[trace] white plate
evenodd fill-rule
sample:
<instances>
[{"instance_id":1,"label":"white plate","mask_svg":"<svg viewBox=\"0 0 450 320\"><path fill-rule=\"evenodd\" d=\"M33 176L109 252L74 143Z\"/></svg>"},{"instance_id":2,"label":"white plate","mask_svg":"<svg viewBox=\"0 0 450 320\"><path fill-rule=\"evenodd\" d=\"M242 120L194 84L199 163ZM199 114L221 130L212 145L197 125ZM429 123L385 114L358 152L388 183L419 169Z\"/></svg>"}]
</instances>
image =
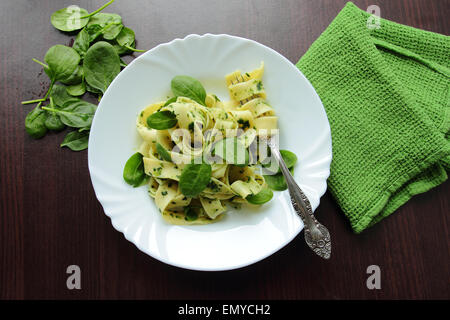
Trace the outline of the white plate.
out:
<instances>
[{"instance_id":1,"label":"white plate","mask_svg":"<svg viewBox=\"0 0 450 320\"><path fill-rule=\"evenodd\" d=\"M140 110L151 103L166 99L170 94L170 81L176 75L189 75L199 80L205 87L207 92L213 93L223 100L229 99L224 76L237 69L248 71L255 69L264 61L265 69L263 80L269 101L279 116L280 142L281 149L288 149L298 154L299 162L295 168L295 178L310 200L313 210L319 205L319 200L325 191L332 156L330 128L326 114L320 100L310 83L292 63L275 51L254 41L233 36L206 34L202 36L192 35L159 45L136 59L117 76L104 95L95 114L90 134L88 157L90 174L96 195L113 226L145 253L165 263L188 269L213 271L234 269L254 263L272 254L290 242L303 228L302 222L292 209L287 191L275 193L273 200L256 210L244 207L240 210L230 210L220 222L204 226L176 226L167 224L160 215L152 199L147 195L147 187L133 188L125 183L122 177L123 167L127 159L136 151L141 141L134 124Z\"/></svg>"}]
</instances>

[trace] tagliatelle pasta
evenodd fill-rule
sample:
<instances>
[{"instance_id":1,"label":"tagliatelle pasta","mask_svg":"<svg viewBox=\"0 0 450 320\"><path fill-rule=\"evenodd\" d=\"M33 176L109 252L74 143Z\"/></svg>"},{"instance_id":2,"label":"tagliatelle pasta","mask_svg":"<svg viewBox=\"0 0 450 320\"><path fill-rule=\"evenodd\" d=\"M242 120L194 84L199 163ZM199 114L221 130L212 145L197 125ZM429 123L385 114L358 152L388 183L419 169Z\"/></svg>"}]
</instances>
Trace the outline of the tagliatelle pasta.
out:
<instances>
[{"instance_id":1,"label":"tagliatelle pasta","mask_svg":"<svg viewBox=\"0 0 450 320\"><path fill-rule=\"evenodd\" d=\"M258 152L249 151L264 130L277 129L277 118L273 109L265 99L266 94L262 81L264 66L263 62L260 67L248 73L242 73L238 70L226 76L225 80L231 99L225 102L220 101L214 94L206 94L196 81L190 87L185 84L186 76L173 91L183 90L187 86L186 95L152 104L142 110L137 119L137 130L143 141L138 150L142 157L145 174L149 177L148 181L149 193L165 220L173 224L206 224L220 220L228 205L238 206L248 202L247 197L258 194L266 185L264 177L259 174L255 166L259 157ZM208 166L209 181L196 196L185 196L180 186L184 170L197 160L203 163L209 157ZM218 146L226 145L236 149L236 154L221 150L217 150ZM159 121L156 129L149 124L149 119ZM238 149L242 151L242 160L240 164Z\"/></svg>"}]
</instances>

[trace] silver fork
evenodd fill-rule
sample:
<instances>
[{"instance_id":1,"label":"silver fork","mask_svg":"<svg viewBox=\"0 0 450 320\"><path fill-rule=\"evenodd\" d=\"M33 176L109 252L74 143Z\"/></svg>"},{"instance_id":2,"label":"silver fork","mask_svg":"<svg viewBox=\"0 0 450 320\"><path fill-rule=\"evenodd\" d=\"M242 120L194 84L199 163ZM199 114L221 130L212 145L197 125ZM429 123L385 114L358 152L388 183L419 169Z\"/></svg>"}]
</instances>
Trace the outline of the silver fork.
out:
<instances>
[{"instance_id":1,"label":"silver fork","mask_svg":"<svg viewBox=\"0 0 450 320\"><path fill-rule=\"evenodd\" d=\"M304 234L306 243L316 254L325 259L329 259L331 255L331 240L329 232L327 228L317 221L313 213L309 200L295 181L289 171L281 155L277 146L273 141L271 137L264 138L271 150L271 154L274 155L279 165L281 171L286 181L292 204L296 213L300 216L304 224ZM236 82L233 81L232 84L243 82L245 80L241 74L241 80L236 76ZM249 101L250 99L240 100L240 104L242 105Z\"/></svg>"},{"instance_id":2,"label":"silver fork","mask_svg":"<svg viewBox=\"0 0 450 320\"><path fill-rule=\"evenodd\" d=\"M292 204L296 213L300 216L305 226L304 231L305 240L307 244L316 254L325 259L329 259L331 254L331 241L329 232L327 228L317 221L313 213L309 200L295 181L289 171L280 153L278 148L271 138L268 138L263 140L265 140L270 148L272 154L276 159L283 175L286 181Z\"/></svg>"}]
</instances>

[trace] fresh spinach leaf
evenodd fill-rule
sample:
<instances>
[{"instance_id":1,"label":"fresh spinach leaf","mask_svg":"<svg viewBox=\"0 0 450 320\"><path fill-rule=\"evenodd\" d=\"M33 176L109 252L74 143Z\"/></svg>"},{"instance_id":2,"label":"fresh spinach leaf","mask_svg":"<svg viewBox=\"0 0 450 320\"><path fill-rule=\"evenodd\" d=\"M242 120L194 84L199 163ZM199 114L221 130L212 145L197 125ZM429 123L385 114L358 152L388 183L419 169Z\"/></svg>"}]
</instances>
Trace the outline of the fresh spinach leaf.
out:
<instances>
[{"instance_id":1,"label":"fresh spinach leaf","mask_svg":"<svg viewBox=\"0 0 450 320\"><path fill-rule=\"evenodd\" d=\"M228 138L218 141L214 146L213 152L215 156L219 157L229 164L233 164L239 166L246 166L249 162L249 153L242 143L240 143L236 137L231 137L233 138Z\"/></svg>"},{"instance_id":2,"label":"fresh spinach leaf","mask_svg":"<svg viewBox=\"0 0 450 320\"><path fill-rule=\"evenodd\" d=\"M170 152L165 149L160 143L156 143L156 149L158 153L162 158L163 160L171 162L172 160Z\"/></svg>"},{"instance_id":3,"label":"fresh spinach leaf","mask_svg":"<svg viewBox=\"0 0 450 320\"><path fill-rule=\"evenodd\" d=\"M155 112L147 118L147 125L151 128L159 130L163 130L168 129L173 127L177 124L177 120L176 116L173 112L167 110L163 111Z\"/></svg>"},{"instance_id":4,"label":"fresh spinach leaf","mask_svg":"<svg viewBox=\"0 0 450 320\"><path fill-rule=\"evenodd\" d=\"M56 112L50 111L46 111L47 115L47 117L45 121L45 125L47 129L55 131L59 131L65 128L65 126L62 122L59 116ZM52 97L50 97L50 107L53 108L57 108L54 104L54 102Z\"/></svg>"},{"instance_id":5,"label":"fresh spinach leaf","mask_svg":"<svg viewBox=\"0 0 450 320\"><path fill-rule=\"evenodd\" d=\"M289 169L293 167L297 162L298 158L297 157L293 152L286 150L280 150L280 153L286 165ZM271 164L270 162L266 164L261 165L268 171L270 171L273 173L281 173L281 171L278 165L276 165L276 171L272 169L272 170L267 169Z\"/></svg>"},{"instance_id":6,"label":"fresh spinach leaf","mask_svg":"<svg viewBox=\"0 0 450 320\"><path fill-rule=\"evenodd\" d=\"M101 95L102 95L102 92L99 90L95 88L94 88L87 83L85 82L86 87L86 91L87 91L94 94Z\"/></svg>"},{"instance_id":7,"label":"fresh spinach leaf","mask_svg":"<svg viewBox=\"0 0 450 320\"><path fill-rule=\"evenodd\" d=\"M272 190L266 187L265 187L258 193L254 195L250 195L246 197L246 199L249 203L257 205L260 205L265 203L269 201L273 198L273 194Z\"/></svg>"},{"instance_id":8,"label":"fresh spinach leaf","mask_svg":"<svg viewBox=\"0 0 450 320\"><path fill-rule=\"evenodd\" d=\"M112 45L104 41L100 41L91 46L85 55L83 67L86 82L92 87L99 90L104 94L106 90L113 80L118 74L120 71L120 60L119 56L112 46Z\"/></svg>"},{"instance_id":9,"label":"fresh spinach leaf","mask_svg":"<svg viewBox=\"0 0 450 320\"><path fill-rule=\"evenodd\" d=\"M171 97L173 98L168 99L163 106L164 108L164 106L168 106L170 104L174 102L176 102L177 98L178 97Z\"/></svg>"},{"instance_id":10,"label":"fresh spinach leaf","mask_svg":"<svg viewBox=\"0 0 450 320\"><path fill-rule=\"evenodd\" d=\"M60 82L66 85L75 85L81 83L83 79L83 70L82 66L78 65L71 75L68 77L64 79L60 79Z\"/></svg>"},{"instance_id":11,"label":"fresh spinach leaf","mask_svg":"<svg viewBox=\"0 0 450 320\"><path fill-rule=\"evenodd\" d=\"M74 42L72 46L73 49L77 51L81 58L82 59L83 59L90 45L90 35L86 28L83 28L77 35Z\"/></svg>"},{"instance_id":12,"label":"fresh spinach leaf","mask_svg":"<svg viewBox=\"0 0 450 320\"><path fill-rule=\"evenodd\" d=\"M100 25L102 28L102 35L104 39L108 40L112 40L116 38L119 34L123 28L122 19L120 15L112 13L99 13L92 17L87 25L88 27L92 25Z\"/></svg>"},{"instance_id":13,"label":"fresh spinach leaf","mask_svg":"<svg viewBox=\"0 0 450 320\"><path fill-rule=\"evenodd\" d=\"M181 75L173 78L171 82L172 91L176 97L180 96L189 98L197 102L202 105L205 105L206 93L205 89L199 81L189 76Z\"/></svg>"},{"instance_id":14,"label":"fresh spinach leaf","mask_svg":"<svg viewBox=\"0 0 450 320\"><path fill-rule=\"evenodd\" d=\"M145 50L141 50L134 48L135 42L135 34L133 30L129 28L125 27L120 31L116 39L118 45L127 49L131 51L138 52L145 52Z\"/></svg>"},{"instance_id":15,"label":"fresh spinach leaf","mask_svg":"<svg viewBox=\"0 0 450 320\"><path fill-rule=\"evenodd\" d=\"M186 206L184 209L185 219L188 221L193 221L197 220L198 216L198 214L196 210L190 206Z\"/></svg>"},{"instance_id":16,"label":"fresh spinach leaf","mask_svg":"<svg viewBox=\"0 0 450 320\"><path fill-rule=\"evenodd\" d=\"M190 197L195 197L205 189L210 181L211 177L211 172L212 170L210 165L205 163L200 164L188 164L183 168L181 176L179 182L179 186L181 191L185 196Z\"/></svg>"},{"instance_id":17,"label":"fresh spinach leaf","mask_svg":"<svg viewBox=\"0 0 450 320\"><path fill-rule=\"evenodd\" d=\"M111 22L105 26L104 29L103 34L103 38L107 40L114 40L120 33L123 28L124 27L122 23L115 22Z\"/></svg>"},{"instance_id":18,"label":"fresh spinach leaf","mask_svg":"<svg viewBox=\"0 0 450 320\"><path fill-rule=\"evenodd\" d=\"M25 119L25 128L27 133L32 137L36 139L43 137L46 133L47 131L47 127L45 126L45 122L47 117L47 113L38 106L29 112Z\"/></svg>"},{"instance_id":19,"label":"fresh spinach leaf","mask_svg":"<svg viewBox=\"0 0 450 320\"><path fill-rule=\"evenodd\" d=\"M277 191L282 191L287 189L287 184L284 177L282 173L278 173L274 175L264 175L264 176L265 181L270 189ZM292 176L294 173L294 168L290 168L289 170Z\"/></svg>"},{"instance_id":20,"label":"fresh spinach leaf","mask_svg":"<svg viewBox=\"0 0 450 320\"><path fill-rule=\"evenodd\" d=\"M51 15L51 24L57 29L62 31L69 32L77 30L83 28L88 22L90 18L81 18L89 14L88 11L75 5L70 6L56 11Z\"/></svg>"},{"instance_id":21,"label":"fresh spinach leaf","mask_svg":"<svg viewBox=\"0 0 450 320\"><path fill-rule=\"evenodd\" d=\"M109 42L113 47L116 51L119 56L122 56L132 52L130 50L117 44L117 42Z\"/></svg>"},{"instance_id":22,"label":"fresh spinach leaf","mask_svg":"<svg viewBox=\"0 0 450 320\"><path fill-rule=\"evenodd\" d=\"M97 24L93 24L85 27L86 32L88 35L89 43L93 42L94 41L100 36L101 36L103 31L103 27L101 25Z\"/></svg>"},{"instance_id":23,"label":"fresh spinach leaf","mask_svg":"<svg viewBox=\"0 0 450 320\"><path fill-rule=\"evenodd\" d=\"M122 23L122 19L120 15L113 13L102 13L104 12L96 14L96 15L91 17L88 23L88 26L95 24L101 25L103 27L113 22L116 23Z\"/></svg>"},{"instance_id":24,"label":"fresh spinach leaf","mask_svg":"<svg viewBox=\"0 0 450 320\"><path fill-rule=\"evenodd\" d=\"M123 177L126 182L134 187L139 187L146 176L144 169L143 156L138 152L130 157L127 161L124 167L123 173Z\"/></svg>"},{"instance_id":25,"label":"fresh spinach leaf","mask_svg":"<svg viewBox=\"0 0 450 320\"><path fill-rule=\"evenodd\" d=\"M77 131L72 131L67 134L64 139L60 146L63 147L67 147L74 151L79 151L84 150L88 148L89 135L89 131L85 131L81 132Z\"/></svg>"},{"instance_id":26,"label":"fresh spinach leaf","mask_svg":"<svg viewBox=\"0 0 450 320\"><path fill-rule=\"evenodd\" d=\"M44 70L50 78L50 79L55 81L69 78L73 73L78 66L80 61L80 57L76 50L73 49L73 48L62 45L55 45L50 48L47 52L45 56L44 60L48 65L48 69L44 69Z\"/></svg>"},{"instance_id":27,"label":"fresh spinach leaf","mask_svg":"<svg viewBox=\"0 0 450 320\"><path fill-rule=\"evenodd\" d=\"M135 40L135 34L133 30L129 28L125 27L124 27L119 34L116 39L117 43L121 46L127 47L125 46L131 46Z\"/></svg>"},{"instance_id":28,"label":"fresh spinach leaf","mask_svg":"<svg viewBox=\"0 0 450 320\"><path fill-rule=\"evenodd\" d=\"M86 85L84 81L81 82L81 83L69 86L66 89L68 94L72 96L79 96L83 95L86 91Z\"/></svg>"},{"instance_id":29,"label":"fresh spinach leaf","mask_svg":"<svg viewBox=\"0 0 450 320\"><path fill-rule=\"evenodd\" d=\"M94 114L96 109L96 105L95 105L82 100L76 102L68 101L61 109L49 108L43 107L44 110L56 112L60 117L62 122L68 126L78 128L88 127L91 125Z\"/></svg>"},{"instance_id":30,"label":"fresh spinach leaf","mask_svg":"<svg viewBox=\"0 0 450 320\"><path fill-rule=\"evenodd\" d=\"M69 95L67 91L67 87L62 85L54 85L51 93L50 96L56 106L61 107L67 102L70 101L74 102L76 101L80 101L80 99Z\"/></svg>"},{"instance_id":31,"label":"fresh spinach leaf","mask_svg":"<svg viewBox=\"0 0 450 320\"><path fill-rule=\"evenodd\" d=\"M48 112L47 119L46 117L45 124L46 128L53 131L60 131L64 129L65 128L65 124L61 121L60 117L54 112Z\"/></svg>"},{"instance_id":32,"label":"fresh spinach leaf","mask_svg":"<svg viewBox=\"0 0 450 320\"><path fill-rule=\"evenodd\" d=\"M290 168L294 167L294 166L297 162L297 157L293 152L286 150L280 150L281 155L287 167ZM280 169L279 172L281 172Z\"/></svg>"},{"instance_id":33,"label":"fresh spinach leaf","mask_svg":"<svg viewBox=\"0 0 450 320\"><path fill-rule=\"evenodd\" d=\"M78 30L82 28L89 22L89 18L95 15L115 1L111 0L102 6L98 9L91 13L86 10L75 5L70 6L56 11L51 15L51 22L54 27L59 30L67 32Z\"/></svg>"}]
</instances>

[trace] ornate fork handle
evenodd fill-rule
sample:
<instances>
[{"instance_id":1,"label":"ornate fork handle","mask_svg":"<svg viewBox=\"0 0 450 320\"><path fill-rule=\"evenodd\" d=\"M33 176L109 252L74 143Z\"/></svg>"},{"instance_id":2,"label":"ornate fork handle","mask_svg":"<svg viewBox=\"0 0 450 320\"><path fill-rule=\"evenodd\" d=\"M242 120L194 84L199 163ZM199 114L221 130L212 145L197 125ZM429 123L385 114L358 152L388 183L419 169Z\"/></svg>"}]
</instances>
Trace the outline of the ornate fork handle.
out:
<instances>
[{"instance_id":1,"label":"ornate fork handle","mask_svg":"<svg viewBox=\"0 0 450 320\"><path fill-rule=\"evenodd\" d=\"M309 200L297 184L290 173L276 145L274 145L271 139L267 139L267 142L271 150L272 155L276 158L282 173L286 181L291 199L292 204L296 212L303 221L305 228L304 230L305 240L308 245L316 254L325 259L329 259L331 254L331 241L329 232L325 226L318 222L313 213Z\"/></svg>"}]
</instances>

